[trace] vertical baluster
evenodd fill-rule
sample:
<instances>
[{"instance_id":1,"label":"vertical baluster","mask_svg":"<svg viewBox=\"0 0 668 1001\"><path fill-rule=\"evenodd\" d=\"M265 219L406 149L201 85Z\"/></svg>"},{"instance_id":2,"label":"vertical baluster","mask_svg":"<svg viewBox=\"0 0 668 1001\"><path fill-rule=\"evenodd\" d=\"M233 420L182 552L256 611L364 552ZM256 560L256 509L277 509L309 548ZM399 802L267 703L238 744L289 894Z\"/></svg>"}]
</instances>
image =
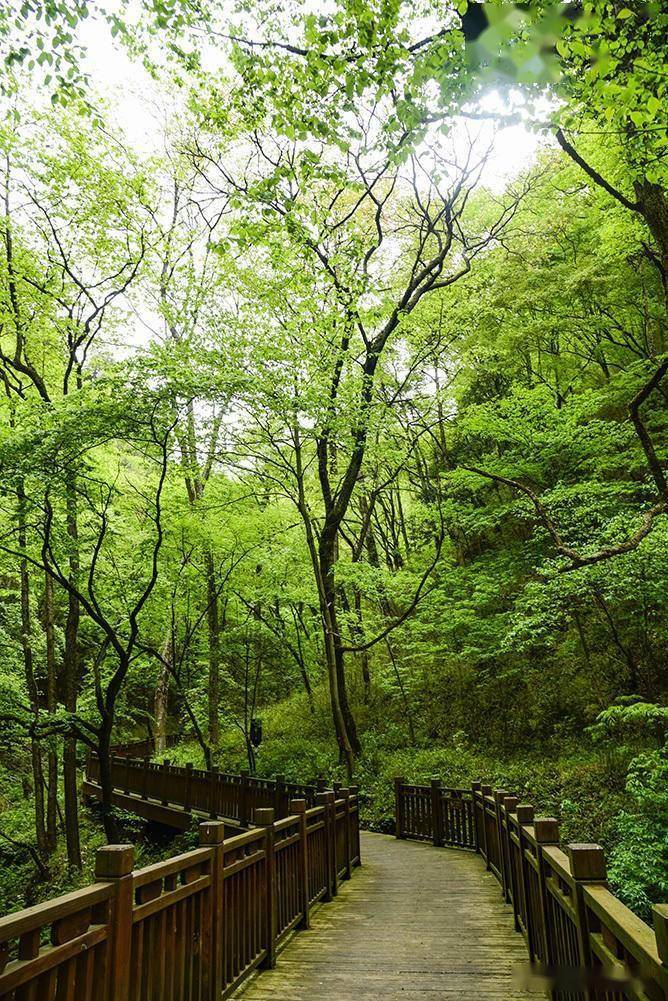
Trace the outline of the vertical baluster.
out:
<instances>
[{"instance_id":1,"label":"vertical baluster","mask_svg":"<svg viewBox=\"0 0 668 1001\"><path fill-rule=\"evenodd\" d=\"M505 850L507 859L508 875L507 881L508 889L508 896L513 908L515 929L519 930L518 910L519 904L519 891L516 876L516 869L513 865L513 859L512 822L515 818L517 811L518 801L517 797L509 796L504 799L505 823Z\"/></svg>"},{"instance_id":2,"label":"vertical baluster","mask_svg":"<svg viewBox=\"0 0 668 1001\"><path fill-rule=\"evenodd\" d=\"M478 797L480 796L481 782L477 781L472 783L472 809L473 823L475 838L475 845L476 851L486 854L485 843L484 820L484 815L482 825L480 822L480 815L477 806Z\"/></svg>"},{"instance_id":3,"label":"vertical baluster","mask_svg":"<svg viewBox=\"0 0 668 1001\"><path fill-rule=\"evenodd\" d=\"M403 810L403 787L406 780L402 777L397 777L394 779L395 799L395 836L398 840L404 837Z\"/></svg>"},{"instance_id":4,"label":"vertical baluster","mask_svg":"<svg viewBox=\"0 0 668 1001\"><path fill-rule=\"evenodd\" d=\"M261 965L266 968L274 968L276 964L276 933L277 911L276 886L276 863L274 845L274 828L275 814L273 808L262 808L255 811L254 818L256 826L264 828L265 876L265 896L264 900L265 914L265 927L266 937L264 945L266 950L266 954Z\"/></svg>"},{"instance_id":5,"label":"vertical baluster","mask_svg":"<svg viewBox=\"0 0 668 1001\"><path fill-rule=\"evenodd\" d=\"M299 905L301 913L300 927L306 929L310 927L310 918L309 867L309 857L308 834L306 812L306 799L293 799L290 803L290 812L297 815L299 819L299 837L298 848L299 852L298 871L298 879Z\"/></svg>"},{"instance_id":6,"label":"vertical baluster","mask_svg":"<svg viewBox=\"0 0 668 1001\"><path fill-rule=\"evenodd\" d=\"M343 818L344 830L345 860L344 858L345 868L344 879L350 879L352 874L351 856L352 854L351 820L350 815L350 790L344 787L339 790L339 798L344 799L344 814Z\"/></svg>"},{"instance_id":7,"label":"vertical baluster","mask_svg":"<svg viewBox=\"0 0 668 1001\"><path fill-rule=\"evenodd\" d=\"M209 811L211 819L216 819L218 815L217 806L218 778L218 766L212 765L209 775Z\"/></svg>"},{"instance_id":8,"label":"vertical baluster","mask_svg":"<svg viewBox=\"0 0 668 1001\"><path fill-rule=\"evenodd\" d=\"M186 813L190 811L191 805L192 774L193 770L193 766L191 762L187 762L185 766L184 789L184 796L183 809Z\"/></svg>"},{"instance_id":9,"label":"vertical baluster","mask_svg":"<svg viewBox=\"0 0 668 1001\"><path fill-rule=\"evenodd\" d=\"M285 807L285 777L283 774L275 775L274 798L274 807L276 819L281 819L286 816Z\"/></svg>"},{"instance_id":10,"label":"vertical baluster","mask_svg":"<svg viewBox=\"0 0 668 1001\"><path fill-rule=\"evenodd\" d=\"M163 806L167 806L169 802L169 758L163 759L162 782L162 794L161 801Z\"/></svg>"},{"instance_id":11,"label":"vertical baluster","mask_svg":"<svg viewBox=\"0 0 668 1001\"><path fill-rule=\"evenodd\" d=\"M498 867L500 875L504 900L508 901L507 877L504 846L503 815L503 803L506 796L509 795L507 791L503 789L494 790L495 811L498 851Z\"/></svg>"},{"instance_id":12,"label":"vertical baluster","mask_svg":"<svg viewBox=\"0 0 668 1001\"><path fill-rule=\"evenodd\" d=\"M323 808L322 820L324 824L323 835L323 864L325 872L325 894L323 899L330 902L333 896L332 891L331 868L332 870L331 855L331 846L332 840L330 826L330 816L326 791L321 791L316 794L316 805Z\"/></svg>"},{"instance_id":13,"label":"vertical baluster","mask_svg":"<svg viewBox=\"0 0 668 1001\"><path fill-rule=\"evenodd\" d=\"M431 804L432 826L432 838L434 846L440 847L444 845L443 825L442 781L437 778L431 778Z\"/></svg>"},{"instance_id":14,"label":"vertical baluster","mask_svg":"<svg viewBox=\"0 0 668 1001\"><path fill-rule=\"evenodd\" d=\"M144 757L142 763L141 797L145 801L148 797L148 781L149 761L148 757Z\"/></svg>"}]
</instances>

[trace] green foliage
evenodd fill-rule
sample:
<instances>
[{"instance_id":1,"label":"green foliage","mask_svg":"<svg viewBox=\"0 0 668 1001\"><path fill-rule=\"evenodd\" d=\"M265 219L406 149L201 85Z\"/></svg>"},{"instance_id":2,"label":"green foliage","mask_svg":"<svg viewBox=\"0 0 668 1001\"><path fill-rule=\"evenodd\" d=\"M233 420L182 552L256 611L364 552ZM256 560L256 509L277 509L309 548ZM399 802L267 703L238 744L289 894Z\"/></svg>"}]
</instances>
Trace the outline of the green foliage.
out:
<instances>
[{"instance_id":1,"label":"green foliage","mask_svg":"<svg viewBox=\"0 0 668 1001\"><path fill-rule=\"evenodd\" d=\"M172 759L307 780L357 771L368 825L389 828L394 775L466 786L482 776L561 816L564 840L600 840L608 850L612 885L641 915L666 892L666 690L668 637L667 400L665 121L665 13L660 4L591 0L580 5L346 0L315 12L301 3L194 4L172 0L116 5L28 1L0 11L4 63L0 240L0 777L7 908L84 880L100 837L98 814L82 815L84 875L65 871L62 831L51 844L40 813L41 767L59 776L45 793L51 812L63 802L64 739L76 735L78 750L159 730L184 736ZM170 87L186 89L188 111L166 126L164 152L135 153L83 77L77 27L88 13L106 19L114 36ZM490 88L498 90L499 121L564 132L498 192L481 184L488 152L464 124L489 115ZM125 815L111 818L151 856L150 834ZM38 82L60 107L35 110L26 95ZM228 46L224 75L201 39ZM254 752L249 727L261 716L266 738Z\"/></svg>"}]
</instances>

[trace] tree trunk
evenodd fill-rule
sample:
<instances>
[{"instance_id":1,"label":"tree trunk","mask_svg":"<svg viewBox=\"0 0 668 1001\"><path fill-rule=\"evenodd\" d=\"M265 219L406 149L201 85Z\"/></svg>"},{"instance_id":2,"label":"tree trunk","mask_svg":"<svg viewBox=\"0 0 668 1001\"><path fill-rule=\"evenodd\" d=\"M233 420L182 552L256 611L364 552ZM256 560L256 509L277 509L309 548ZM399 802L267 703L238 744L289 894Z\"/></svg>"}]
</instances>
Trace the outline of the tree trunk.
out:
<instances>
[{"instance_id":1,"label":"tree trunk","mask_svg":"<svg viewBox=\"0 0 668 1001\"><path fill-rule=\"evenodd\" d=\"M167 722L169 695L169 684L170 674L169 665L173 665L173 646L171 630L163 646L162 657L169 663L159 662L159 671L154 698L154 738L156 754L164 754L167 748Z\"/></svg>"},{"instance_id":2,"label":"tree trunk","mask_svg":"<svg viewBox=\"0 0 668 1001\"><path fill-rule=\"evenodd\" d=\"M209 649L209 673L208 696L209 735L209 743L215 748L220 740L219 706L220 698L220 624L214 562L210 549L206 548L204 552L204 560L206 583L207 617Z\"/></svg>"},{"instance_id":3,"label":"tree trunk","mask_svg":"<svg viewBox=\"0 0 668 1001\"><path fill-rule=\"evenodd\" d=\"M329 678L330 682L330 695L341 755L345 761L349 775L352 775L355 759L361 752L361 746L357 733L356 723L348 701L344 654L338 622L336 588L334 576L334 545L321 538L319 549L319 572L323 590L323 626Z\"/></svg>"},{"instance_id":4,"label":"tree trunk","mask_svg":"<svg viewBox=\"0 0 668 1001\"><path fill-rule=\"evenodd\" d=\"M63 775L66 841L68 862L72 866L81 868L77 763L77 742L75 736L67 736L64 741L63 758ZM77 596L69 590L67 616L65 629L64 676L64 703L68 712L75 713L77 708L79 677L78 636L80 616L80 605ZM77 507L74 474L67 481L67 530L70 541L69 572L72 580L76 582L79 574L78 531Z\"/></svg>"},{"instance_id":5,"label":"tree trunk","mask_svg":"<svg viewBox=\"0 0 668 1001\"><path fill-rule=\"evenodd\" d=\"M370 658L368 650L362 650L360 654L360 659L364 693L364 701L366 705L370 702L371 690ZM355 633L361 642L363 642L364 636L363 622L362 601L360 589L354 585L354 605L357 622Z\"/></svg>"},{"instance_id":6,"label":"tree trunk","mask_svg":"<svg viewBox=\"0 0 668 1001\"><path fill-rule=\"evenodd\" d=\"M656 242L659 251L654 260L660 273L664 290L664 294L668 299L668 200L665 192L661 185L646 181L636 183L635 189L639 210L644 218Z\"/></svg>"},{"instance_id":7,"label":"tree trunk","mask_svg":"<svg viewBox=\"0 0 668 1001\"><path fill-rule=\"evenodd\" d=\"M111 737L113 718L104 719L99 734L97 751L99 762L102 819L106 838L108 844L117 844L119 840L118 826L113 813L113 786L111 774Z\"/></svg>"},{"instance_id":8,"label":"tree trunk","mask_svg":"<svg viewBox=\"0 0 668 1001\"><path fill-rule=\"evenodd\" d=\"M22 554L19 567L20 577L21 640L27 689L34 723L38 722L40 713L39 694L35 680L31 632L30 586L27 559ZM47 838L45 822L44 779L40 741L32 734L31 739L31 756L34 790L35 832L38 852L43 858L47 853ZM26 496L21 482L18 489L18 538L20 551L25 554L27 542L25 514Z\"/></svg>"},{"instance_id":9,"label":"tree trunk","mask_svg":"<svg viewBox=\"0 0 668 1001\"><path fill-rule=\"evenodd\" d=\"M57 695L56 657L54 631L53 582L49 572L45 573L44 586L43 624L45 636L47 680L47 712L52 715L56 712ZM56 750L50 747L48 752L47 765L47 841L49 851L53 851L56 847L57 837L57 826L58 804L57 798L58 784L58 760Z\"/></svg>"}]
</instances>

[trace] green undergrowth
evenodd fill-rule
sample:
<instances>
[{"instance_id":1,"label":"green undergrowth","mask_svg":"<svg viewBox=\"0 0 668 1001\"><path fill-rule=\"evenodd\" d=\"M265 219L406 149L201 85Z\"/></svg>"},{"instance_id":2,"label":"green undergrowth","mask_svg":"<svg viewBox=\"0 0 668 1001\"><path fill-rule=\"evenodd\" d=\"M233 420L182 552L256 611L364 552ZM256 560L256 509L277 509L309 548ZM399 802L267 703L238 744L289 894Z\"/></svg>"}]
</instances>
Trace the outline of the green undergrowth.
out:
<instances>
[{"instance_id":1,"label":"green undergrowth","mask_svg":"<svg viewBox=\"0 0 668 1001\"><path fill-rule=\"evenodd\" d=\"M0 840L0 868L2 872L0 883L0 914L6 914L59 896L94 882L95 860L96 850L105 844L99 807L95 804L80 806L79 827L82 863L81 869L68 866L64 837L61 830L55 852L44 862L48 873L47 879L41 878L28 848L32 835L32 803L25 798L13 803L6 802L2 814L2 829L16 844ZM190 830L178 834L153 824L149 824L129 813L116 810L121 842L133 844L135 849L135 868L141 868L197 846L198 840L196 825Z\"/></svg>"}]
</instances>

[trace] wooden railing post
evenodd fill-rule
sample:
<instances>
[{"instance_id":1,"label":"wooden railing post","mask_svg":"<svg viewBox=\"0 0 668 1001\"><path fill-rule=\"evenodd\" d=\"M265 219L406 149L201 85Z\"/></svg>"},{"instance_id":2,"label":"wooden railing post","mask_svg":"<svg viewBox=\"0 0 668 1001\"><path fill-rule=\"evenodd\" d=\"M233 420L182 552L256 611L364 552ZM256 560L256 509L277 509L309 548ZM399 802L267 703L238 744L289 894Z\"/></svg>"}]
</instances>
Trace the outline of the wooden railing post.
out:
<instances>
[{"instance_id":1,"label":"wooden railing post","mask_svg":"<svg viewBox=\"0 0 668 1001\"><path fill-rule=\"evenodd\" d=\"M285 814L284 809L285 775L281 774L275 776L274 801L275 819L282 819Z\"/></svg>"},{"instance_id":2,"label":"wooden railing post","mask_svg":"<svg viewBox=\"0 0 668 1001\"><path fill-rule=\"evenodd\" d=\"M308 850L308 833L306 813L307 804L305 799L293 799L290 803L290 812L299 817L299 850L300 854L299 867L299 887L302 916L299 927L308 929L310 925L310 896Z\"/></svg>"},{"instance_id":3,"label":"wooden railing post","mask_svg":"<svg viewBox=\"0 0 668 1001\"><path fill-rule=\"evenodd\" d=\"M482 820L484 835L486 870L491 871L490 856L490 847L487 836L487 818L485 798L486 797L492 794L492 788L490 785L482 783L480 788L481 798Z\"/></svg>"},{"instance_id":4,"label":"wooden railing post","mask_svg":"<svg viewBox=\"0 0 668 1001\"><path fill-rule=\"evenodd\" d=\"M437 847L442 847L444 843L443 830L442 784L441 780L437 778L431 778L431 803L432 825L432 835L433 845Z\"/></svg>"},{"instance_id":5,"label":"wooden railing post","mask_svg":"<svg viewBox=\"0 0 668 1001\"><path fill-rule=\"evenodd\" d=\"M169 799L169 766L170 762L168 758L163 758L162 791L162 805L164 806L168 805Z\"/></svg>"},{"instance_id":6,"label":"wooden railing post","mask_svg":"<svg viewBox=\"0 0 668 1001\"><path fill-rule=\"evenodd\" d=\"M395 837L400 840L404 835L402 788L405 782L404 777L395 777L394 781L395 797Z\"/></svg>"},{"instance_id":7,"label":"wooden railing post","mask_svg":"<svg viewBox=\"0 0 668 1001\"><path fill-rule=\"evenodd\" d=\"M242 828L247 828L250 822L249 793L249 784L248 780L250 773L248 769L241 769L239 779L239 790L240 794L239 809L239 823Z\"/></svg>"},{"instance_id":8,"label":"wooden railing post","mask_svg":"<svg viewBox=\"0 0 668 1001\"><path fill-rule=\"evenodd\" d=\"M255 810L254 819L256 826L264 828L265 874L265 942L266 954L261 965L265 968L274 968L276 964L277 921L276 874L274 843L274 831L275 813L272 808L260 808Z\"/></svg>"},{"instance_id":9,"label":"wooden railing post","mask_svg":"<svg viewBox=\"0 0 668 1001\"><path fill-rule=\"evenodd\" d=\"M128 754L125 759L124 786L124 791L126 795L130 793L130 781L131 759Z\"/></svg>"},{"instance_id":10,"label":"wooden railing post","mask_svg":"<svg viewBox=\"0 0 668 1001\"><path fill-rule=\"evenodd\" d=\"M360 809L359 794L359 787L355 785L350 787L350 795L355 798L355 812L356 810L355 836L353 848L353 855L358 858L357 866L361 865L360 825L360 820L359 813Z\"/></svg>"},{"instance_id":11,"label":"wooden railing post","mask_svg":"<svg viewBox=\"0 0 668 1001\"><path fill-rule=\"evenodd\" d=\"M113 884L113 891L109 920L108 997L109 1001L127 1001L130 995L131 946L132 940L133 880L134 848L130 845L111 845L97 850L95 861L95 875L97 880Z\"/></svg>"},{"instance_id":12,"label":"wooden railing post","mask_svg":"<svg viewBox=\"0 0 668 1001\"><path fill-rule=\"evenodd\" d=\"M210 770L209 789L209 797L210 817L215 820L218 817L217 806L218 780L218 767L213 764Z\"/></svg>"},{"instance_id":13,"label":"wooden railing post","mask_svg":"<svg viewBox=\"0 0 668 1001\"><path fill-rule=\"evenodd\" d=\"M516 811L518 823L520 876L525 904L525 913L527 943L531 963L537 957L536 942L540 930L535 928L533 917L533 912L530 901L530 889L528 869L528 864L525 853L527 843L524 827L533 823L534 815L534 807L530 804L517 804Z\"/></svg>"},{"instance_id":14,"label":"wooden railing post","mask_svg":"<svg viewBox=\"0 0 668 1001\"><path fill-rule=\"evenodd\" d=\"M657 951L662 964L668 972L668 904L660 904L652 906L652 915Z\"/></svg>"},{"instance_id":15,"label":"wooden railing post","mask_svg":"<svg viewBox=\"0 0 668 1001\"><path fill-rule=\"evenodd\" d=\"M317 778L316 784L316 788L317 792L324 792L327 786L326 779L321 776Z\"/></svg>"},{"instance_id":16,"label":"wooden railing post","mask_svg":"<svg viewBox=\"0 0 668 1001\"><path fill-rule=\"evenodd\" d=\"M212 848L210 908L210 914L204 924L201 947L204 976L204 1001L219 1001L223 988L224 957L223 952L225 939L224 930L224 842L225 832L224 823L219 821L208 821L199 825L200 845Z\"/></svg>"},{"instance_id":17,"label":"wooden railing post","mask_svg":"<svg viewBox=\"0 0 668 1001\"><path fill-rule=\"evenodd\" d=\"M515 814L518 803L518 798L514 796L505 796L503 801L501 818L502 822L501 831L503 837L502 856L504 860L504 869L507 869L505 884L506 888L506 901L512 903L516 930L519 930L519 925L517 912L518 896L512 860L512 848L510 815ZM505 824L503 822L505 814Z\"/></svg>"},{"instance_id":18,"label":"wooden railing post","mask_svg":"<svg viewBox=\"0 0 668 1001\"><path fill-rule=\"evenodd\" d=\"M545 866L542 849L543 846L559 844L559 826L556 818L534 818L534 833L537 849L538 880L541 923L542 927L540 931L544 947L543 957L546 963L553 965L555 961L549 924L549 911L547 903L548 890L546 886Z\"/></svg>"},{"instance_id":19,"label":"wooden railing post","mask_svg":"<svg viewBox=\"0 0 668 1001\"><path fill-rule=\"evenodd\" d=\"M142 771L141 798L145 801L148 797L148 793L147 789L148 783L149 759L148 756L143 758Z\"/></svg>"},{"instance_id":20,"label":"wooden railing post","mask_svg":"<svg viewBox=\"0 0 668 1001\"><path fill-rule=\"evenodd\" d=\"M495 812L499 853L499 869L501 876L502 890L503 898L507 902L509 898L507 883L506 860L505 855L502 811L504 799L508 794L507 790L501 789L494 790Z\"/></svg>"},{"instance_id":21,"label":"wooden railing post","mask_svg":"<svg viewBox=\"0 0 668 1001\"><path fill-rule=\"evenodd\" d=\"M191 806L192 784L192 779L193 765L191 762L187 762L185 766L184 789L184 802L183 806L184 812L188 812Z\"/></svg>"},{"instance_id":22,"label":"wooden railing post","mask_svg":"<svg viewBox=\"0 0 668 1001\"><path fill-rule=\"evenodd\" d=\"M481 784L480 780L472 783L471 789L472 791L473 815L473 824L475 833L476 847L476 851L480 852L482 847L484 852L484 822L481 828L477 806L477 795L480 792Z\"/></svg>"},{"instance_id":23,"label":"wooden railing post","mask_svg":"<svg viewBox=\"0 0 668 1001\"><path fill-rule=\"evenodd\" d=\"M335 794L331 789L325 792L327 811L329 815L330 861L330 873L331 891L332 897L337 896L338 890L337 849L336 811Z\"/></svg>"},{"instance_id":24,"label":"wooden railing post","mask_svg":"<svg viewBox=\"0 0 668 1001\"><path fill-rule=\"evenodd\" d=\"M604 853L602 847L597 844L568 844L567 849L571 873L574 883L574 905L580 962L580 966L584 969L590 969L592 965L592 959L589 938L589 932L583 893L583 885L587 883L606 883L606 867ZM588 990L584 993L587 1001L592 1001L596 995Z\"/></svg>"},{"instance_id":25,"label":"wooden railing post","mask_svg":"<svg viewBox=\"0 0 668 1001\"><path fill-rule=\"evenodd\" d=\"M316 794L316 805L323 808L323 813L322 817L324 826L323 838L324 842L325 868L326 876L326 887L325 894L323 899L327 902L332 900L332 893L331 872L332 868L331 859L331 843L330 816L326 791L321 791Z\"/></svg>"},{"instance_id":26,"label":"wooden railing post","mask_svg":"<svg viewBox=\"0 0 668 1001\"><path fill-rule=\"evenodd\" d=\"M339 789L338 798L344 800L344 818L345 864L345 879L350 879L352 874L351 855L351 834L350 811L350 793L349 789L344 787Z\"/></svg>"}]
</instances>

